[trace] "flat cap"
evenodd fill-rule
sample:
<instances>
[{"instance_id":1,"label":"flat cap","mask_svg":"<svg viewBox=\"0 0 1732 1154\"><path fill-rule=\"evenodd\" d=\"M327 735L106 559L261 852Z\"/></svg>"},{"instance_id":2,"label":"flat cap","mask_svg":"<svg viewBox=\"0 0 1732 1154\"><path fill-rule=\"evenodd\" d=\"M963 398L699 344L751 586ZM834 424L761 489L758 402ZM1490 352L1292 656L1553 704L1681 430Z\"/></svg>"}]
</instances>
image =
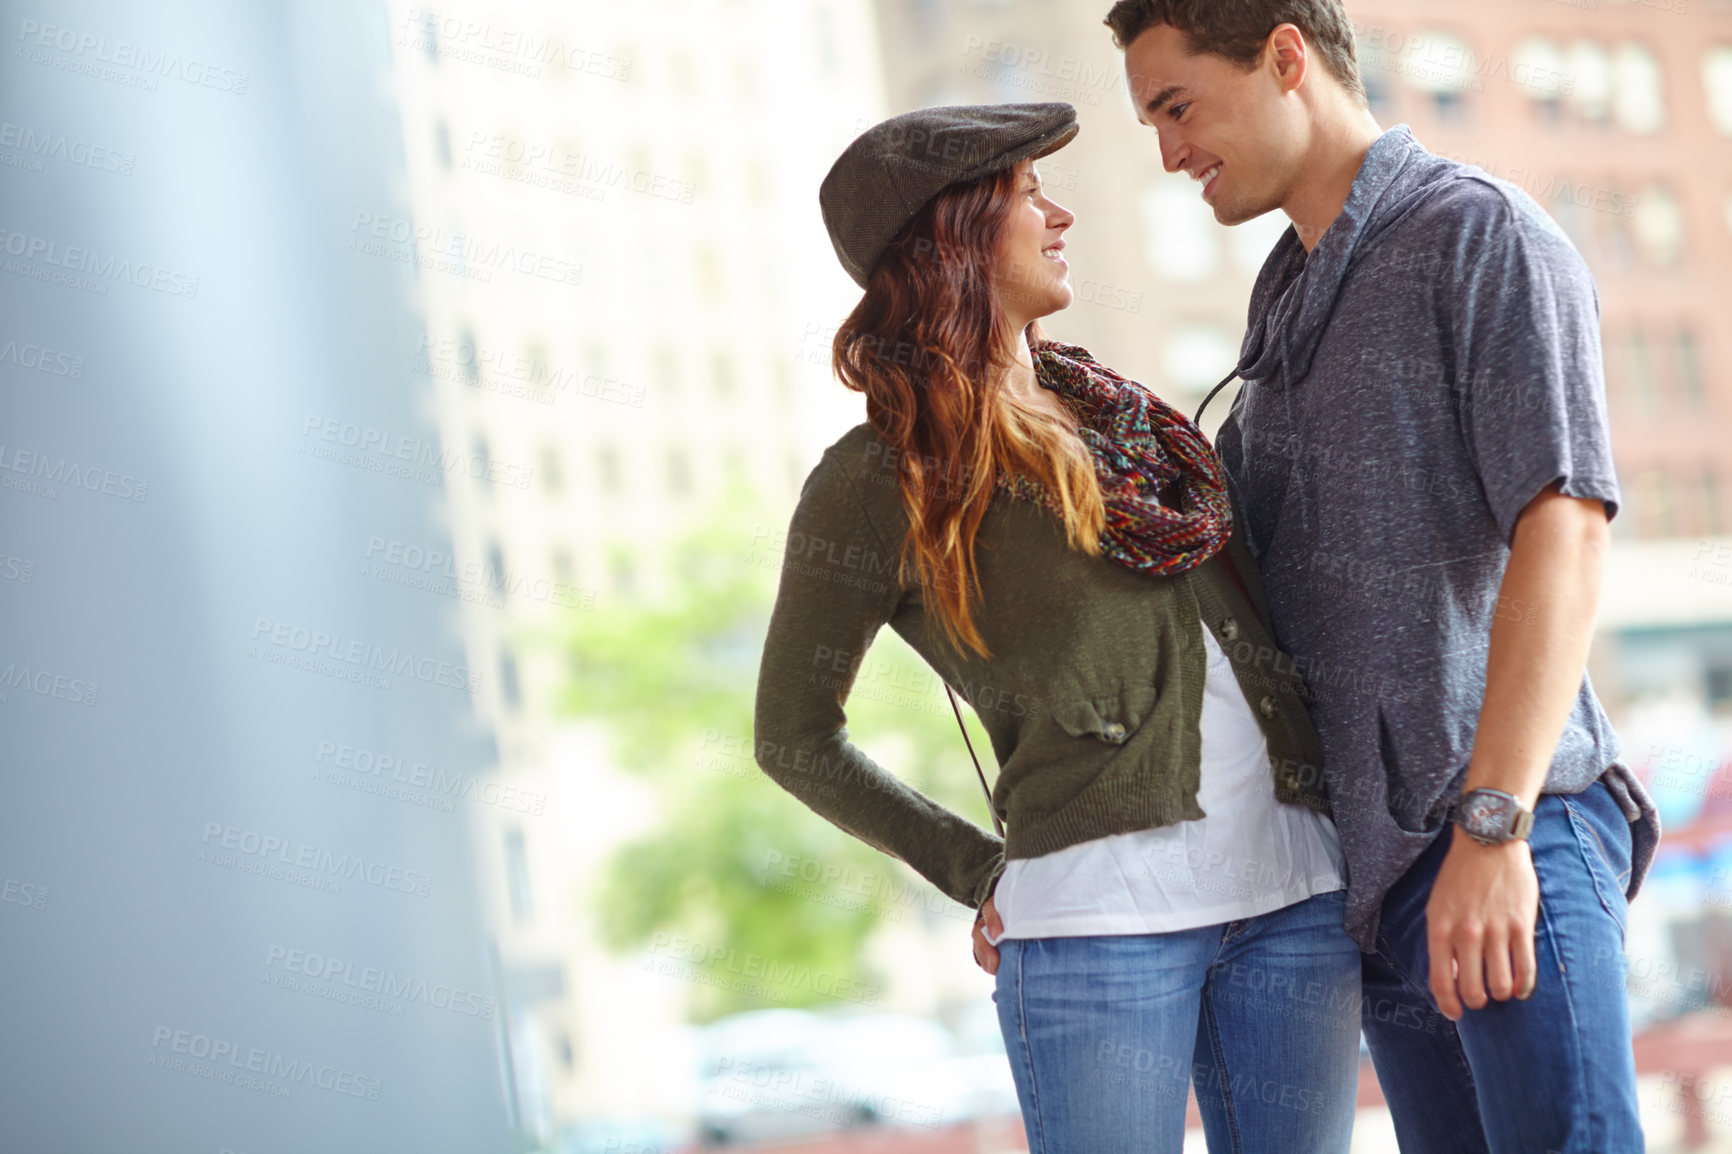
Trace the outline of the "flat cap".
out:
<instances>
[{"instance_id":1,"label":"flat cap","mask_svg":"<svg viewBox=\"0 0 1732 1154\"><path fill-rule=\"evenodd\" d=\"M837 256L851 277L864 288L872 269L895 236L935 194L950 184L974 180L1029 158L1041 157L1067 144L1078 130L1075 107L1067 102L936 106L892 117L866 130L844 150L821 183L819 197L823 218Z\"/></svg>"}]
</instances>

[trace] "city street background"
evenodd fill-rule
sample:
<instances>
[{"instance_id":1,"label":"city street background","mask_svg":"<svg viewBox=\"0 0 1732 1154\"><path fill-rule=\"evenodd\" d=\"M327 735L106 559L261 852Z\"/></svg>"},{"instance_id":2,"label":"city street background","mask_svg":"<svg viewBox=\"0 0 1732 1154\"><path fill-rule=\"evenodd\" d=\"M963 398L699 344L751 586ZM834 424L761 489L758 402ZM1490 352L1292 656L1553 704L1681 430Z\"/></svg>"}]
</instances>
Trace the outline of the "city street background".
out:
<instances>
[{"instance_id":1,"label":"city street background","mask_svg":"<svg viewBox=\"0 0 1732 1154\"><path fill-rule=\"evenodd\" d=\"M1049 194L1077 215L1066 238L1076 302L1045 326L1189 412L1236 360L1250 284L1286 218L1223 228L1133 115L1101 0L660 0L427 4L296 0L230 5L7 2L0 119L0 1149L11 1151L481 1151L654 1154L716 1144L817 1154L1025 1151L987 977L970 958L970 911L793 801L753 764L750 725L758 657L796 495L820 453L865 413L829 370L831 339L860 293L835 259L818 211L817 184L848 141L886 115L938 104L1063 100L1078 106L1081 134L1039 165ZM1559 222L1593 270L1600 296L1606 387L1622 491L1589 674L1668 830L1628 924L1628 987L1650 1151L1732 1150L1732 0L1347 0L1373 115L1526 190ZM939 681L888 629L862 664L848 707L850 736L878 762L985 828L990 821ZM1387 1111L1365 1062L1355 1152L1395 1151Z\"/></svg>"}]
</instances>

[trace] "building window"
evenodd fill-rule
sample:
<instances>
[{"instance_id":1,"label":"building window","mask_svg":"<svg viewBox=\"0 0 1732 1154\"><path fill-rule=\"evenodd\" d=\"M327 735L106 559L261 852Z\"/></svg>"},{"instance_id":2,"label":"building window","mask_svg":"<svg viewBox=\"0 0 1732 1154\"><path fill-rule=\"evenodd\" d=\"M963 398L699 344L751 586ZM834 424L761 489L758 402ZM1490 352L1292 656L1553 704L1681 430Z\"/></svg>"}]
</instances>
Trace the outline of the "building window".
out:
<instances>
[{"instance_id":1,"label":"building window","mask_svg":"<svg viewBox=\"0 0 1732 1154\"><path fill-rule=\"evenodd\" d=\"M664 345L657 349L654 360L657 387L664 398L672 398L679 394L679 377L677 356L673 348Z\"/></svg>"},{"instance_id":2,"label":"building window","mask_svg":"<svg viewBox=\"0 0 1732 1154\"><path fill-rule=\"evenodd\" d=\"M617 450L612 447L602 447L597 454L597 463L601 488L607 493L617 493L621 487L621 471Z\"/></svg>"},{"instance_id":3,"label":"building window","mask_svg":"<svg viewBox=\"0 0 1732 1154\"><path fill-rule=\"evenodd\" d=\"M732 361L727 353L719 351L712 355L711 368L712 387L716 396L725 398L733 396L735 391L735 376Z\"/></svg>"},{"instance_id":4,"label":"building window","mask_svg":"<svg viewBox=\"0 0 1732 1154\"><path fill-rule=\"evenodd\" d=\"M1466 103L1461 91L1450 89L1434 91L1431 96L1435 115L1439 121L1447 123L1460 123L1466 119Z\"/></svg>"},{"instance_id":5,"label":"building window","mask_svg":"<svg viewBox=\"0 0 1732 1154\"><path fill-rule=\"evenodd\" d=\"M1645 47L1633 41L1624 41L1617 46L1612 60L1613 92L1613 115L1620 127L1629 132L1645 135L1658 132L1664 123L1664 106L1661 69L1653 54Z\"/></svg>"},{"instance_id":6,"label":"building window","mask_svg":"<svg viewBox=\"0 0 1732 1154\"><path fill-rule=\"evenodd\" d=\"M1628 380L1631 395L1644 415L1652 415L1658 408L1652 359L1646 335L1640 328L1634 328L1629 332L1626 343Z\"/></svg>"},{"instance_id":7,"label":"building window","mask_svg":"<svg viewBox=\"0 0 1732 1154\"><path fill-rule=\"evenodd\" d=\"M711 188L711 182L710 171L705 157L702 153L692 152L687 155L685 181L695 189L701 189L708 193Z\"/></svg>"},{"instance_id":8,"label":"building window","mask_svg":"<svg viewBox=\"0 0 1732 1154\"><path fill-rule=\"evenodd\" d=\"M1161 361L1164 383L1195 393L1201 393L1214 385L1236 365L1239 353L1238 343L1230 332L1217 326L1204 324L1190 324L1175 327L1166 338Z\"/></svg>"},{"instance_id":9,"label":"building window","mask_svg":"<svg viewBox=\"0 0 1732 1154\"><path fill-rule=\"evenodd\" d=\"M1145 242L1145 256L1151 269L1166 280L1179 283L1192 283L1209 279L1217 273L1221 262L1220 225L1214 220L1212 210L1202 201L1198 184L1183 175L1166 175L1156 178L1143 190L1140 203Z\"/></svg>"},{"instance_id":10,"label":"building window","mask_svg":"<svg viewBox=\"0 0 1732 1154\"><path fill-rule=\"evenodd\" d=\"M488 546L483 577L495 590L502 590L505 586L505 562L501 546L497 541L492 541Z\"/></svg>"},{"instance_id":11,"label":"building window","mask_svg":"<svg viewBox=\"0 0 1732 1154\"><path fill-rule=\"evenodd\" d=\"M629 596L634 590L636 583L636 569L632 560L627 554L616 554L611 563L611 574L614 591L621 596Z\"/></svg>"},{"instance_id":12,"label":"building window","mask_svg":"<svg viewBox=\"0 0 1732 1154\"><path fill-rule=\"evenodd\" d=\"M549 444L542 447L540 464L543 486L548 493L558 493L561 489L563 482L561 458L557 446Z\"/></svg>"},{"instance_id":13,"label":"building window","mask_svg":"<svg viewBox=\"0 0 1732 1154\"><path fill-rule=\"evenodd\" d=\"M422 16L422 42L421 47L429 63L437 66L440 57L438 46L438 26L436 16L431 12L424 12Z\"/></svg>"},{"instance_id":14,"label":"building window","mask_svg":"<svg viewBox=\"0 0 1732 1154\"><path fill-rule=\"evenodd\" d=\"M458 355L465 382L471 385L477 384L479 377L479 360L475 337L472 331L466 328L462 331L459 341Z\"/></svg>"},{"instance_id":15,"label":"building window","mask_svg":"<svg viewBox=\"0 0 1732 1154\"><path fill-rule=\"evenodd\" d=\"M1684 220L1683 209L1675 196L1663 185L1651 185L1641 196L1640 209L1634 221L1635 237L1644 257L1654 266L1666 268L1676 265L1682 256L1684 244Z\"/></svg>"},{"instance_id":16,"label":"building window","mask_svg":"<svg viewBox=\"0 0 1732 1154\"><path fill-rule=\"evenodd\" d=\"M564 548L558 548L552 553L551 562L554 578L557 583L568 587L574 584L574 565L570 552Z\"/></svg>"},{"instance_id":17,"label":"building window","mask_svg":"<svg viewBox=\"0 0 1732 1154\"><path fill-rule=\"evenodd\" d=\"M521 706L521 700L517 662L513 653L508 649L503 649L499 658L499 668L502 700L509 709L516 710Z\"/></svg>"},{"instance_id":18,"label":"building window","mask_svg":"<svg viewBox=\"0 0 1732 1154\"><path fill-rule=\"evenodd\" d=\"M1664 538L1673 536L1675 532L1675 516L1673 487L1669 475L1660 469L1651 469L1638 476L1636 487L1637 502L1640 509L1645 537Z\"/></svg>"},{"instance_id":19,"label":"building window","mask_svg":"<svg viewBox=\"0 0 1732 1154\"><path fill-rule=\"evenodd\" d=\"M1564 54L1554 42L1544 37L1529 37L1518 43L1513 54L1510 72L1511 78L1536 105L1545 121L1559 120L1561 97L1571 86Z\"/></svg>"},{"instance_id":20,"label":"building window","mask_svg":"<svg viewBox=\"0 0 1732 1154\"><path fill-rule=\"evenodd\" d=\"M1678 391L1685 405L1692 410L1701 411L1706 407L1702 383L1699 350L1693 331L1688 328L1680 328L1676 333L1674 345L1674 370Z\"/></svg>"},{"instance_id":21,"label":"building window","mask_svg":"<svg viewBox=\"0 0 1732 1154\"><path fill-rule=\"evenodd\" d=\"M1612 87L1612 68L1604 48L1598 42L1585 38L1573 40L1566 52L1566 67L1574 83L1569 98L1572 107L1579 116L1590 121L1603 121L1609 112Z\"/></svg>"},{"instance_id":22,"label":"building window","mask_svg":"<svg viewBox=\"0 0 1732 1154\"><path fill-rule=\"evenodd\" d=\"M485 490L492 471L489 445L484 435L477 433L472 440L472 457L470 466L478 483Z\"/></svg>"},{"instance_id":23,"label":"building window","mask_svg":"<svg viewBox=\"0 0 1732 1154\"><path fill-rule=\"evenodd\" d=\"M453 167L453 158L451 149L449 129L445 121L441 119L436 125L435 132L436 155L440 164L444 169L449 170Z\"/></svg>"},{"instance_id":24,"label":"building window","mask_svg":"<svg viewBox=\"0 0 1732 1154\"><path fill-rule=\"evenodd\" d=\"M771 196L771 184L763 159L754 156L747 163L748 194L752 204L756 209L763 210L769 207Z\"/></svg>"},{"instance_id":25,"label":"building window","mask_svg":"<svg viewBox=\"0 0 1732 1154\"><path fill-rule=\"evenodd\" d=\"M713 299L720 299L722 292L722 279L719 259L713 247L707 244L694 245L694 270L699 289L706 296Z\"/></svg>"},{"instance_id":26,"label":"building window","mask_svg":"<svg viewBox=\"0 0 1732 1154\"><path fill-rule=\"evenodd\" d=\"M1367 68L1360 73L1366 96L1367 106L1372 115L1380 124L1389 122L1394 117L1394 106L1393 89L1388 75L1384 70Z\"/></svg>"},{"instance_id":27,"label":"building window","mask_svg":"<svg viewBox=\"0 0 1732 1154\"><path fill-rule=\"evenodd\" d=\"M1726 526L1722 504L1722 492L1717 469L1710 463L1704 466L1701 476L1702 510L1702 530L1705 535L1719 535L1725 532Z\"/></svg>"},{"instance_id":28,"label":"building window","mask_svg":"<svg viewBox=\"0 0 1732 1154\"><path fill-rule=\"evenodd\" d=\"M1732 136L1732 47L1720 46L1705 52L1702 62L1702 78L1707 100L1709 117L1717 131L1726 136Z\"/></svg>"},{"instance_id":29,"label":"building window","mask_svg":"<svg viewBox=\"0 0 1732 1154\"><path fill-rule=\"evenodd\" d=\"M1396 67L1411 88L1429 95L1439 119L1453 122L1465 117L1465 93L1480 83L1476 78L1477 60L1471 48L1463 39L1448 33L1423 31L1415 34L1403 50L1403 57Z\"/></svg>"},{"instance_id":30,"label":"building window","mask_svg":"<svg viewBox=\"0 0 1732 1154\"><path fill-rule=\"evenodd\" d=\"M522 829L514 827L504 831L503 840L506 879L509 905L513 919L519 923L528 922L533 915L533 908L525 839Z\"/></svg>"},{"instance_id":31,"label":"building window","mask_svg":"<svg viewBox=\"0 0 1732 1154\"><path fill-rule=\"evenodd\" d=\"M682 449L672 449L667 454L668 482L670 491L677 495L688 495L693 488L691 466L688 453Z\"/></svg>"},{"instance_id":32,"label":"building window","mask_svg":"<svg viewBox=\"0 0 1732 1154\"><path fill-rule=\"evenodd\" d=\"M695 98L698 91L695 61L688 52L676 51L671 59L671 69L675 92L682 98L687 99Z\"/></svg>"},{"instance_id":33,"label":"building window","mask_svg":"<svg viewBox=\"0 0 1732 1154\"><path fill-rule=\"evenodd\" d=\"M1259 272L1274 247L1290 226L1290 220L1283 211L1274 210L1227 230L1226 240L1234 264L1241 272L1254 276Z\"/></svg>"}]
</instances>

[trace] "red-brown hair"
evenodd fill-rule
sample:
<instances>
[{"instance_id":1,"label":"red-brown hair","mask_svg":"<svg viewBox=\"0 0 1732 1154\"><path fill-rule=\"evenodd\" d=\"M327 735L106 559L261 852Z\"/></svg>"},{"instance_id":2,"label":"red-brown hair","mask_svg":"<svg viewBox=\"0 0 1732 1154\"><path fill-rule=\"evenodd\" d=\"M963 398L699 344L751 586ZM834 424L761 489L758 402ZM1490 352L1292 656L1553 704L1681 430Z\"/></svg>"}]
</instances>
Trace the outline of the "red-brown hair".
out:
<instances>
[{"instance_id":1,"label":"red-brown hair","mask_svg":"<svg viewBox=\"0 0 1732 1154\"><path fill-rule=\"evenodd\" d=\"M999 471L1029 476L1059 496L1069 545L1094 556L1106 517L1091 454L1077 435L1046 413L1016 400L1001 384L1014 334L995 288L998 241L1017 201L1017 171L1010 167L975 181L949 185L928 202L891 243L869 275L866 293L838 330L832 349L832 368L847 387L865 394L868 423L891 448L908 525L899 563L920 580L926 606L953 645L991 656L972 618L979 595L974 555L975 534L993 499ZM1030 342L1043 337L1037 321L1025 331Z\"/></svg>"}]
</instances>

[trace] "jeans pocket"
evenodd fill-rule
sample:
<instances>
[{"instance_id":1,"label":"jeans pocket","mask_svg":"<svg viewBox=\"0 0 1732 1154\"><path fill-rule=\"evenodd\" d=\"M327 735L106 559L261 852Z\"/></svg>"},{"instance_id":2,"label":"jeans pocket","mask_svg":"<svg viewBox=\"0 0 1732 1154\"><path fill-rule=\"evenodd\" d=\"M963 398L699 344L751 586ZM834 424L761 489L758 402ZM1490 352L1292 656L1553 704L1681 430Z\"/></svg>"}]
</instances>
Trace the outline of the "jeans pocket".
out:
<instances>
[{"instance_id":1,"label":"jeans pocket","mask_svg":"<svg viewBox=\"0 0 1732 1154\"><path fill-rule=\"evenodd\" d=\"M1560 798L1568 815L1576 843L1587 865L1599 902L1619 925L1620 943L1624 944L1627 921L1628 905L1625 895L1631 871L1631 838L1627 821L1609 794L1600 806L1593 806L1600 798L1587 798L1585 791L1583 796L1563 794ZM1609 827L1604 813L1596 819L1595 808L1615 811L1620 830ZM1596 783L1587 789L1604 791L1605 787Z\"/></svg>"}]
</instances>

